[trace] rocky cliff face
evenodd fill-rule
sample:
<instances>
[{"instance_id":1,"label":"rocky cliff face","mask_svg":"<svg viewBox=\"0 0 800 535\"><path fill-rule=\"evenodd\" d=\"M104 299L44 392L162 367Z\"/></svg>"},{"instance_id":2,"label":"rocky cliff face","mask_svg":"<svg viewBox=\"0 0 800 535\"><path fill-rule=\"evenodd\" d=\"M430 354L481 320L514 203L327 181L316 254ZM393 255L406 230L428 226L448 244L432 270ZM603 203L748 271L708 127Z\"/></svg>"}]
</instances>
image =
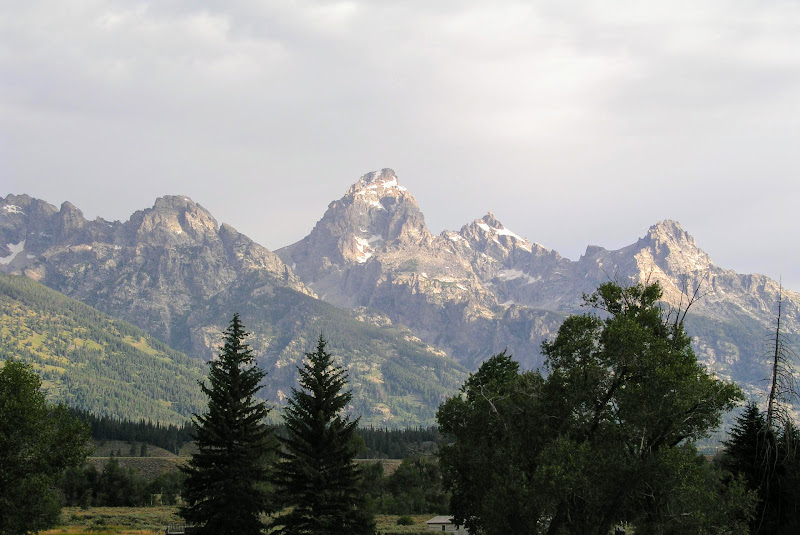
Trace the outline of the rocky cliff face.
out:
<instances>
[{"instance_id":1,"label":"rocky cliff face","mask_svg":"<svg viewBox=\"0 0 800 535\"><path fill-rule=\"evenodd\" d=\"M0 243L4 242L6 249L22 248L17 254L6 256L6 271L22 273L72 297L113 315L137 319L134 323L182 351L191 352L206 351L192 341L185 325L186 318L199 303L222 291L249 271L258 271L274 282L307 294L312 293L274 254L243 236L227 225L220 226L207 210L185 197L168 196L157 199L153 207L134 213L127 222L87 221L76 207L65 201L59 210L42 201L25 196L9 196L0 203Z\"/></svg>"},{"instance_id":2,"label":"rocky cliff face","mask_svg":"<svg viewBox=\"0 0 800 535\"><path fill-rule=\"evenodd\" d=\"M221 333L234 312L240 312L253 336L250 341L270 379L264 392L268 398L280 403L295 383L296 366L321 332L325 333L350 369L355 411L371 423L408 424L431 423L438 403L464 380L463 368L401 326L393 326L388 319L379 325L361 320L361 315L344 311L315 299L315 294L277 256L226 224L219 225L208 211L185 196L168 196L157 199L153 207L136 212L125 222L87 221L76 207L66 202L59 209L31 197L10 195L0 201L0 269L8 273L23 274L113 316L127 320L185 353L209 360L216 351ZM385 235L396 238L414 231L386 221ZM405 381L393 383L401 369L406 371Z\"/></svg>"},{"instance_id":3,"label":"rocky cliff face","mask_svg":"<svg viewBox=\"0 0 800 535\"><path fill-rule=\"evenodd\" d=\"M394 322L407 325L425 341L443 349L471 368L492 354L507 348L521 355L535 354L542 338L560 323L561 316L544 311L528 309L509 310L499 306L496 296L482 280L486 273L499 271L523 250L531 254L532 246L491 219L498 227L490 227L482 220L464 228L461 233L445 233L436 237L427 228L416 200L399 182L391 168L363 175L339 200L331 203L323 217L305 239L275 252L323 299L343 307L368 307L384 313Z\"/></svg>"},{"instance_id":4,"label":"rocky cliff face","mask_svg":"<svg viewBox=\"0 0 800 535\"><path fill-rule=\"evenodd\" d=\"M700 358L719 375L743 381L752 386L768 372L762 369L767 353L762 341L774 322L779 288L776 282L760 275L742 275L717 267L676 221L663 221L651 227L645 236L632 245L613 251L590 245L579 261L571 261L510 231L491 212L456 231L446 231L436 237L426 228L416 200L399 183L394 171L387 169L362 176L339 201L334 201L309 236L297 243L276 251L322 299L348 307L369 306L412 328L423 340L442 348L471 368L493 353L507 348L528 367L540 365L539 343L552 334L567 313L583 313L581 297L609 280L627 283L659 280L667 306L682 307L696 294L687 325ZM800 347L800 295L784 290L784 324L787 336Z\"/></svg>"}]
</instances>

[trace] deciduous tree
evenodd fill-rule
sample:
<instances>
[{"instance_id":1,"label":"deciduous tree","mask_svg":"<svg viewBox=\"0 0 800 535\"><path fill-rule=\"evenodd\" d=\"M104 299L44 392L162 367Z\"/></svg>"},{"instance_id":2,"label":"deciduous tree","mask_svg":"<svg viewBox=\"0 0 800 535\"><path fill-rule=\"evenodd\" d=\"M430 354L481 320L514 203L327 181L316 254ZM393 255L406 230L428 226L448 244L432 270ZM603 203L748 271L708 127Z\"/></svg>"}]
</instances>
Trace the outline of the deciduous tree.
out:
<instances>
[{"instance_id":1,"label":"deciduous tree","mask_svg":"<svg viewBox=\"0 0 800 535\"><path fill-rule=\"evenodd\" d=\"M56 522L60 513L60 502L56 487L65 468L81 465L88 453L88 428L71 416L65 407L50 405L41 389L41 380L29 365L10 360L0 368L0 533L11 535L23 534L47 528Z\"/></svg>"},{"instance_id":2,"label":"deciduous tree","mask_svg":"<svg viewBox=\"0 0 800 535\"><path fill-rule=\"evenodd\" d=\"M626 520L637 524L637 533L725 533L740 529L752 503L735 480L721 480L689 444L719 425L721 414L742 397L738 387L711 377L697 361L681 320L686 314L670 314L657 304L662 292L656 283L627 287L608 282L585 300L602 313L568 317L553 340L542 345L548 377L535 372L518 373L516 364L505 354L492 357L466 381L460 395L445 402L437 416L442 431L454 441L441 449L441 462L452 497L451 508L457 522L484 533L606 534L616 523ZM712 509L704 500L718 501L725 494L725 507ZM693 500L676 499L681 495L694 496ZM715 490L702 493L698 485Z\"/></svg>"}]
</instances>

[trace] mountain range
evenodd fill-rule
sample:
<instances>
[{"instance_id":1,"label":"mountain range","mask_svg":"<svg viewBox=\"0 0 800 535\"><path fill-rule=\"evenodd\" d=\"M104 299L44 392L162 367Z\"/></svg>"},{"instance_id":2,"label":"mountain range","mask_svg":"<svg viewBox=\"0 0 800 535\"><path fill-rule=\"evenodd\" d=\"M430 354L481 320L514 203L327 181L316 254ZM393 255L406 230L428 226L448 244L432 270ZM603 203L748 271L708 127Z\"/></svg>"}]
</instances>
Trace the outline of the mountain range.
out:
<instances>
[{"instance_id":1,"label":"mountain range","mask_svg":"<svg viewBox=\"0 0 800 535\"><path fill-rule=\"evenodd\" d=\"M788 345L800 349L800 295L761 275L743 275L717 266L676 221L659 221L637 242L616 251L590 245L576 262L510 231L491 212L453 232L430 233L416 200L389 168L364 175L330 206L307 237L272 253L223 222L220 226L209 212L185 196L159 197L153 207L136 212L125 222L89 221L68 201L59 208L25 195L10 195L0 200L0 270L26 276L113 316L125 319L178 350L206 360L212 357L219 334L234 311L239 311L254 334L250 342L270 376L265 396L280 403L294 385L294 368L320 331L331 338L332 347L350 370L355 412L365 415L365 421L394 424L429 423L439 402L461 383L467 372L494 353L507 349L528 369L541 365L540 343L553 334L567 314L583 313L582 296L610 279L625 284L657 279L663 287L665 306L682 307L694 297L686 323L699 359L719 376L740 382L753 397L763 392L768 370L768 334L773 331L778 302L782 296L782 327Z\"/></svg>"}]
</instances>

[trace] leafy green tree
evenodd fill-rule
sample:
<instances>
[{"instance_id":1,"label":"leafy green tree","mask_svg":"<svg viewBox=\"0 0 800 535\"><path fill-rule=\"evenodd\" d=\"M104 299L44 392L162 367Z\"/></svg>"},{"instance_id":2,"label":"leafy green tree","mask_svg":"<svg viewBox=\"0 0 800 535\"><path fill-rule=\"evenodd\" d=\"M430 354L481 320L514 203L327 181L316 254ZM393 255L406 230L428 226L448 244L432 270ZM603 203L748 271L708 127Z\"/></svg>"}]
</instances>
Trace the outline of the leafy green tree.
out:
<instances>
[{"instance_id":1,"label":"leafy green tree","mask_svg":"<svg viewBox=\"0 0 800 535\"><path fill-rule=\"evenodd\" d=\"M88 429L70 415L65 407L48 404L41 390L41 380L29 365L8 359L0 370L0 533L11 535L22 534L47 528L57 521L60 511L59 495L56 489L64 469L82 464L88 453Z\"/></svg>"},{"instance_id":2,"label":"leafy green tree","mask_svg":"<svg viewBox=\"0 0 800 535\"><path fill-rule=\"evenodd\" d=\"M100 506L137 506L144 505L148 500L148 494L146 490L146 482L142 476L132 468L121 467L117 458L112 456L103 468L94 485L94 504Z\"/></svg>"},{"instance_id":3,"label":"leafy green tree","mask_svg":"<svg viewBox=\"0 0 800 535\"><path fill-rule=\"evenodd\" d=\"M437 417L445 442L440 446L439 457L445 487L451 492L450 511L459 525L464 525L473 533L536 533L545 514L544 497L533 480L536 475L537 461L544 444L551 440L541 396L542 376L533 372L519 373L519 365L504 352L488 359L462 386L459 394L440 406Z\"/></svg>"},{"instance_id":4,"label":"leafy green tree","mask_svg":"<svg viewBox=\"0 0 800 535\"><path fill-rule=\"evenodd\" d=\"M201 384L201 388L208 398L208 409L204 414L195 416L197 451L184 470L186 474L183 496L187 504L179 510L183 519L200 526L200 533L217 534L258 534L264 526L260 514L272 511L267 485L273 448L272 434L264 421L269 411L264 402L256 399L256 394L262 387L261 383L266 373L255 365L251 350L244 340L248 334L236 313L224 334L224 342L219 357L211 362L209 385Z\"/></svg>"},{"instance_id":5,"label":"leafy green tree","mask_svg":"<svg viewBox=\"0 0 800 535\"><path fill-rule=\"evenodd\" d=\"M685 315L666 312L657 304L662 292L657 284L623 287L609 282L584 300L604 314L573 316L565 320L554 339L542 345L549 374L545 379L537 372L518 373L517 365L504 353L491 358L466 382L460 394L440 407L438 418L441 431L450 436L452 443L441 448L441 462L448 488L452 491L451 508L457 522L476 532L492 533L605 534L618 522L631 521L640 533L731 533L742 529L741 519L748 516L752 503L737 481L712 471L687 443L706 435L742 395L738 387L713 378L698 364L680 319ZM732 498L712 515L706 510L723 495ZM678 500L679 495L692 495L693 500ZM705 489L700 491L710 480L720 482Z\"/></svg>"},{"instance_id":6,"label":"leafy green tree","mask_svg":"<svg viewBox=\"0 0 800 535\"><path fill-rule=\"evenodd\" d=\"M288 437L280 439L283 444L282 461L276 468L276 480L279 485L284 505L291 507L290 511L274 520L273 525L277 533L326 535L374 533L374 521L363 503L358 467L354 464L353 437L358 420L344 416L344 411L352 396L351 392L345 389L347 382L346 370L335 365L332 355L326 351L326 341L320 335L315 352L306 354L306 361L299 370L299 389L293 389L284 414L284 419Z\"/></svg>"},{"instance_id":7,"label":"leafy green tree","mask_svg":"<svg viewBox=\"0 0 800 535\"><path fill-rule=\"evenodd\" d=\"M393 474L389 476L387 483L387 491L393 495L395 502L395 509L387 512L395 514L417 514L438 511L446 511L448 498L442 486L441 470L435 457L425 456L416 456L404 460Z\"/></svg>"}]
</instances>

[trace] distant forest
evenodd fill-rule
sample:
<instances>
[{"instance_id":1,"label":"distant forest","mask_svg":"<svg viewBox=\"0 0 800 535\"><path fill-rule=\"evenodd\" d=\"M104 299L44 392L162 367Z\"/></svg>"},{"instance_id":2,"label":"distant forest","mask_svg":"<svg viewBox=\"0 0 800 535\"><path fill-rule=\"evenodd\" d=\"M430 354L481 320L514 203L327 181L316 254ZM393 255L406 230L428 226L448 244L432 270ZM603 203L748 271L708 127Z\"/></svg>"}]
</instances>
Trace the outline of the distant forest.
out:
<instances>
[{"instance_id":1,"label":"distant forest","mask_svg":"<svg viewBox=\"0 0 800 535\"><path fill-rule=\"evenodd\" d=\"M193 425L188 422L180 426L170 424L166 425L143 420L134 421L105 416L99 416L84 410L71 408L70 412L76 417L89 425L92 439L99 441L108 440L116 440L137 443L144 443L162 448L175 454L179 453L182 446L192 441ZM434 453L440 436L437 427L399 429L377 428L371 426L357 428L356 434L364 443L358 447L358 457L372 459L405 459L416 455ZM274 427L277 435L285 435L285 430L283 424Z\"/></svg>"}]
</instances>

